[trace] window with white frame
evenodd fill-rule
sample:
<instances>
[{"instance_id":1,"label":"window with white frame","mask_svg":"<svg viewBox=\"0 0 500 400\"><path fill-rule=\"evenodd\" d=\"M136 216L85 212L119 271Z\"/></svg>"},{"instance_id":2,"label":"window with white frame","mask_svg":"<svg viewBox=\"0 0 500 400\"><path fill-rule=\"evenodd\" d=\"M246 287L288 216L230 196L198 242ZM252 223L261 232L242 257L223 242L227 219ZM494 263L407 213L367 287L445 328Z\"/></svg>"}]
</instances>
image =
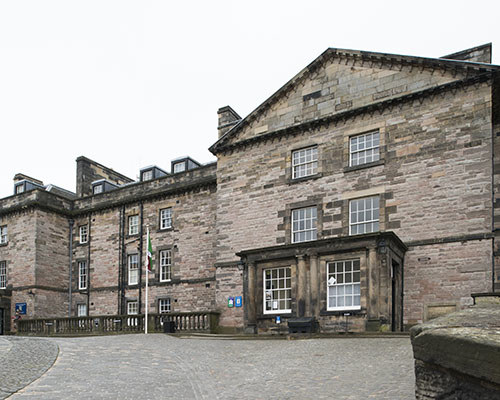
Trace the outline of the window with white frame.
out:
<instances>
[{"instance_id":1,"label":"window with white frame","mask_svg":"<svg viewBox=\"0 0 500 400\"><path fill-rule=\"evenodd\" d=\"M380 157L379 151L380 139L380 135L378 131L372 132L350 137L349 149L350 155L350 166L355 166L377 161Z\"/></svg>"},{"instance_id":2,"label":"window with white frame","mask_svg":"<svg viewBox=\"0 0 500 400\"><path fill-rule=\"evenodd\" d=\"M0 261L0 289L6 289L7 285L7 262L5 261Z\"/></svg>"},{"instance_id":3,"label":"window with white frame","mask_svg":"<svg viewBox=\"0 0 500 400\"><path fill-rule=\"evenodd\" d=\"M128 216L129 234L130 235L134 235L139 233L139 217L138 215Z\"/></svg>"},{"instance_id":4,"label":"window with white frame","mask_svg":"<svg viewBox=\"0 0 500 400\"><path fill-rule=\"evenodd\" d=\"M87 305L85 304L77 304L77 315L78 317L87 316Z\"/></svg>"},{"instance_id":5,"label":"window with white frame","mask_svg":"<svg viewBox=\"0 0 500 400\"><path fill-rule=\"evenodd\" d=\"M379 231L379 196L369 197L350 201L349 206L349 212L350 218L349 223L351 235L361 234Z\"/></svg>"},{"instance_id":6,"label":"window with white frame","mask_svg":"<svg viewBox=\"0 0 500 400\"><path fill-rule=\"evenodd\" d=\"M162 298L164 299L159 299L158 307L159 313L166 313L171 312L171 303L170 298Z\"/></svg>"},{"instance_id":7,"label":"window with white frame","mask_svg":"<svg viewBox=\"0 0 500 400\"><path fill-rule=\"evenodd\" d=\"M87 289L88 281L88 275L87 262L85 261L79 261L78 264L78 270L79 272L78 277L79 277L78 282L78 286L79 290L82 290Z\"/></svg>"},{"instance_id":8,"label":"window with white frame","mask_svg":"<svg viewBox=\"0 0 500 400\"><path fill-rule=\"evenodd\" d=\"M127 304L127 314L130 315L137 315L138 313L138 302L136 301L129 301Z\"/></svg>"},{"instance_id":9,"label":"window with white frame","mask_svg":"<svg viewBox=\"0 0 500 400\"><path fill-rule=\"evenodd\" d=\"M146 181L154 179L153 178L153 172L152 170L149 170L142 172L142 181Z\"/></svg>"},{"instance_id":10,"label":"window with white frame","mask_svg":"<svg viewBox=\"0 0 500 400\"><path fill-rule=\"evenodd\" d=\"M177 173L185 171L186 167L186 163L183 161L175 164L174 165L174 173Z\"/></svg>"},{"instance_id":11,"label":"window with white frame","mask_svg":"<svg viewBox=\"0 0 500 400\"><path fill-rule=\"evenodd\" d=\"M282 268L263 269L263 295L264 313L266 314L291 312L291 267L280 267Z\"/></svg>"},{"instance_id":12,"label":"window with white frame","mask_svg":"<svg viewBox=\"0 0 500 400\"><path fill-rule=\"evenodd\" d=\"M138 258L138 254L130 254L132 255L128 255L128 284L131 285L135 285L139 283L139 269Z\"/></svg>"},{"instance_id":13,"label":"window with white frame","mask_svg":"<svg viewBox=\"0 0 500 400\"><path fill-rule=\"evenodd\" d=\"M138 301L128 301L127 304L127 314L130 315L137 315L139 314ZM138 318L136 317L131 317L133 318L128 318L127 321L128 326L137 326L138 324Z\"/></svg>"},{"instance_id":14,"label":"window with white frame","mask_svg":"<svg viewBox=\"0 0 500 400\"><path fill-rule=\"evenodd\" d=\"M292 152L292 178L295 179L317 174L318 164L318 146L313 147L305 148L306 149L297 150Z\"/></svg>"},{"instance_id":15,"label":"window with white frame","mask_svg":"<svg viewBox=\"0 0 500 400\"><path fill-rule=\"evenodd\" d=\"M316 240L317 238L317 207L313 206L315 207L310 207L292 210L292 243L296 243L300 242Z\"/></svg>"},{"instance_id":16,"label":"window with white frame","mask_svg":"<svg viewBox=\"0 0 500 400\"><path fill-rule=\"evenodd\" d=\"M79 240L80 244L83 244L88 242L88 225L83 225L79 227Z\"/></svg>"},{"instance_id":17,"label":"window with white frame","mask_svg":"<svg viewBox=\"0 0 500 400\"><path fill-rule=\"evenodd\" d=\"M172 227L172 210L171 208L168 208L160 210L160 229L168 229Z\"/></svg>"},{"instance_id":18,"label":"window with white frame","mask_svg":"<svg viewBox=\"0 0 500 400\"><path fill-rule=\"evenodd\" d=\"M93 194L99 194L103 192L103 185L101 184L99 185L95 185L93 188Z\"/></svg>"},{"instance_id":19,"label":"window with white frame","mask_svg":"<svg viewBox=\"0 0 500 400\"><path fill-rule=\"evenodd\" d=\"M160 261L159 278L161 282L168 281L172 280L171 279L171 266L172 268L171 259L171 250L161 250L160 253Z\"/></svg>"},{"instance_id":20,"label":"window with white frame","mask_svg":"<svg viewBox=\"0 0 500 400\"><path fill-rule=\"evenodd\" d=\"M355 310L360 309L360 259L357 260L351 260L331 262L327 263L327 299L328 301L327 310Z\"/></svg>"},{"instance_id":21,"label":"window with white frame","mask_svg":"<svg viewBox=\"0 0 500 400\"><path fill-rule=\"evenodd\" d=\"M16 194L20 194L24 192L24 184L19 184L21 185L17 185L16 188Z\"/></svg>"},{"instance_id":22,"label":"window with white frame","mask_svg":"<svg viewBox=\"0 0 500 400\"><path fill-rule=\"evenodd\" d=\"M0 226L0 244L6 244L8 240L7 231L7 227L6 225L4 226Z\"/></svg>"}]
</instances>

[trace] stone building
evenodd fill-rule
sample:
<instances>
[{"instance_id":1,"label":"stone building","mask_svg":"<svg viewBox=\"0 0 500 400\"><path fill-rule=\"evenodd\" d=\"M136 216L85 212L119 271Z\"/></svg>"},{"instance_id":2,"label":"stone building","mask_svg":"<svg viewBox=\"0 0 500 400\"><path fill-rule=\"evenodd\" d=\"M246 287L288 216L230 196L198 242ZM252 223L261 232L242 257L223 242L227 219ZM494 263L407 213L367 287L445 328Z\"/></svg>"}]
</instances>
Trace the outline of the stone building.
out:
<instances>
[{"instance_id":1,"label":"stone building","mask_svg":"<svg viewBox=\"0 0 500 400\"><path fill-rule=\"evenodd\" d=\"M145 312L219 311L221 331L267 332L298 317L312 317L321 332L342 331L348 313L350 330L400 330L433 317L471 304L471 293L499 290L497 229L499 196L499 67L491 64L491 43L436 59L336 49L328 49L243 120L230 106L219 109L218 139L210 149L218 161L203 166L188 157L172 161L170 173L156 166L142 168L137 182L83 156L77 159L76 194L18 173L14 179L14 195L0 200L0 312L4 329L10 329L16 304L26 303L26 318L86 315L136 314ZM154 267L150 279L149 304L145 304L144 291L147 228L154 248ZM228 300L242 298L242 307L229 307Z\"/></svg>"}]
</instances>

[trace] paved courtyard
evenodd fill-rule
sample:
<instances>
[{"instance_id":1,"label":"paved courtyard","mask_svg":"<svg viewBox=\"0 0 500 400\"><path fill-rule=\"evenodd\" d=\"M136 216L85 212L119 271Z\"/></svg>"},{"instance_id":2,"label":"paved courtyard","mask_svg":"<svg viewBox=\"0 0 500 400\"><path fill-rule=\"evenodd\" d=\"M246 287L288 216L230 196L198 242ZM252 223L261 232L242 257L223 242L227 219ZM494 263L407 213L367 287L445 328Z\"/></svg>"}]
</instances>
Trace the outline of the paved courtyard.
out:
<instances>
[{"instance_id":1,"label":"paved courtyard","mask_svg":"<svg viewBox=\"0 0 500 400\"><path fill-rule=\"evenodd\" d=\"M305 399L414 399L414 378L412 353L409 338L355 338L291 340L251 340L181 339L161 334L74 338L0 338L0 398L4 398L16 390L21 389L8 398L14 400L27 398L46 399L116 399L167 399ZM31 380L35 381L22 389L16 386L25 386Z\"/></svg>"}]
</instances>

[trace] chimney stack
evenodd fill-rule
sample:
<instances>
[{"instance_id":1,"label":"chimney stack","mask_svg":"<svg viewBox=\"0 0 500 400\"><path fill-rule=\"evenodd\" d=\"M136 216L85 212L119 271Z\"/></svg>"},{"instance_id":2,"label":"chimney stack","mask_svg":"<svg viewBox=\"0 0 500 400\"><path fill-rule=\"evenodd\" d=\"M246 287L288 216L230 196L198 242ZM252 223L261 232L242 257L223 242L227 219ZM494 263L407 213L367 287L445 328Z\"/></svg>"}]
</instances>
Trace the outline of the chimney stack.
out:
<instances>
[{"instance_id":1,"label":"chimney stack","mask_svg":"<svg viewBox=\"0 0 500 400\"><path fill-rule=\"evenodd\" d=\"M220 138L234 126L239 122L240 122L242 118L229 106L221 107L217 112L218 116L218 138Z\"/></svg>"}]
</instances>

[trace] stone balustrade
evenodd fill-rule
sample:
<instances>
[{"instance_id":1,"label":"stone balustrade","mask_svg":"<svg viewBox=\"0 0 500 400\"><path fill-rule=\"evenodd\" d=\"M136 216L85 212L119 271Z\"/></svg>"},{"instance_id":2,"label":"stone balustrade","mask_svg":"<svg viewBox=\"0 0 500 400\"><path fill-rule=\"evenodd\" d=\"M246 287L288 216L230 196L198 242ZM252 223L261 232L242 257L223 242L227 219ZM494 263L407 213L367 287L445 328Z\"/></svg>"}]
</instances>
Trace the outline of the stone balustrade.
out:
<instances>
[{"instance_id":1,"label":"stone balustrade","mask_svg":"<svg viewBox=\"0 0 500 400\"><path fill-rule=\"evenodd\" d=\"M23 320L19 320L17 324L17 334L22 335L53 336L62 335L88 335L122 333L131 333L144 332L145 315L142 314L138 315L115 315L62 318L29 319ZM212 333L216 332L218 325L219 313L210 311L204 312L187 312L156 314L148 314L148 333L163 332L163 323L167 321L174 321L176 332L203 332Z\"/></svg>"}]
</instances>

